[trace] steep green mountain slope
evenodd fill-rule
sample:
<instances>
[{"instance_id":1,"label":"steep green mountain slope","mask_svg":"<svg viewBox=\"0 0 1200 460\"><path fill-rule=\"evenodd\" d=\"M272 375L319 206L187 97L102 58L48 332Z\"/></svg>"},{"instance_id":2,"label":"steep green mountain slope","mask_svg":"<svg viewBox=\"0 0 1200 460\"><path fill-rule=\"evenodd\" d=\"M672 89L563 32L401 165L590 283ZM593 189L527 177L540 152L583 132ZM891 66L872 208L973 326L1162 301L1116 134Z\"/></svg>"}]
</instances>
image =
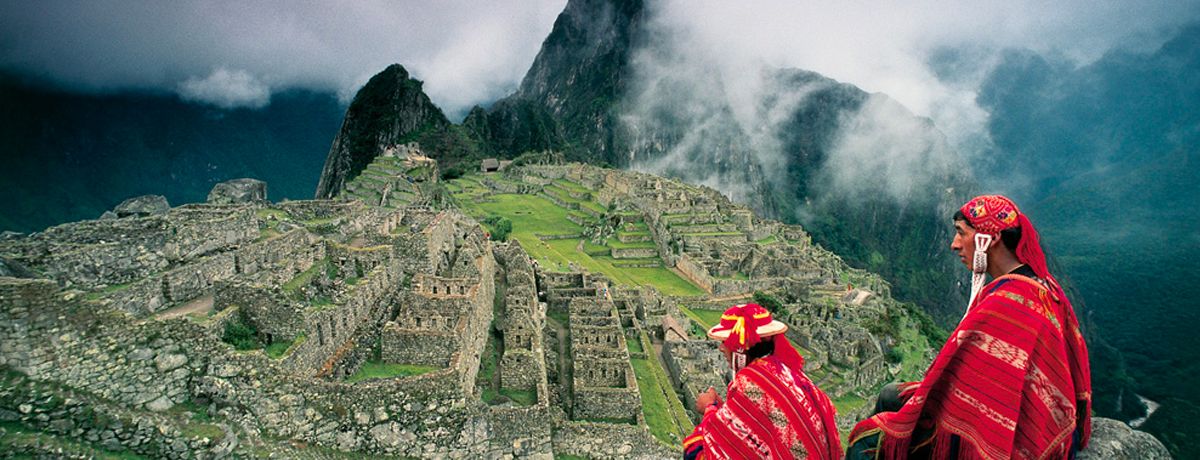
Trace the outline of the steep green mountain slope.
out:
<instances>
[{"instance_id":1,"label":"steep green mountain slope","mask_svg":"<svg viewBox=\"0 0 1200 460\"><path fill-rule=\"evenodd\" d=\"M214 183L238 177L252 177L267 181L270 199L311 197L317 171L343 111L333 95L290 90L276 95L266 108L222 110L184 102L172 95L148 94L84 95L56 89L29 85L13 77L2 77L0 85L0 150L3 154L0 183L5 195L0 202L0 230L35 231L63 222L94 218L129 197L144 194L164 194L172 204L203 201Z\"/></svg>"},{"instance_id":2,"label":"steep green mountain slope","mask_svg":"<svg viewBox=\"0 0 1200 460\"><path fill-rule=\"evenodd\" d=\"M1195 345L1193 326L1198 318L1194 301L1200 294L1192 271L1200 254L1200 220L1194 209L1200 202L1200 164L1196 164L1200 140L1200 111L1194 104L1200 97L1200 25L1183 30L1153 53L1113 52L1082 69L1024 51L1009 54L984 85L979 101L993 114L990 130L1004 161L996 165L993 181L1008 184L1014 194L1021 195L1044 234L1044 240L1076 288L1091 326L1096 405L1099 414L1132 418L1142 409L1133 395L1134 391L1164 405L1144 426L1184 459L1200 455L1200 428L1193 421L1200 416L1200 401L1190 385L1200 370L1200 346ZM1119 351L1103 350L1101 342L1114 346Z\"/></svg>"},{"instance_id":3,"label":"steep green mountain slope","mask_svg":"<svg viewBox=\"0 0 1200 460\"><path fill-rule=\"evenodd\" d=\"M335 196L386 148L410 142L419 142L427 152L435 152L448 166L467 159L479 157L474 153L479 149L460 126L452 124L422 90L422 82L411 78L403 66L394 64L373 77L359 90L347 111L341 127L330 148L316 190L316 198L330 198Z\"/></svg>"}]
</instances>

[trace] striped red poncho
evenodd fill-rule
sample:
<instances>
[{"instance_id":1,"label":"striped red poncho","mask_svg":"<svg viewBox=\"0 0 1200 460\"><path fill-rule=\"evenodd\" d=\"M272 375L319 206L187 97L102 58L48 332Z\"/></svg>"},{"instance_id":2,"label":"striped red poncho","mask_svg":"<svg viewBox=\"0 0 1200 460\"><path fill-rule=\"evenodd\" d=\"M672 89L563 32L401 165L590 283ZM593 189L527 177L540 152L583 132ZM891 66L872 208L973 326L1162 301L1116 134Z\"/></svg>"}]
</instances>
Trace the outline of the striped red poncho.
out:
<instances>
[{"instance_id":1,"label":"striped red poncho","mask_svg":"<svg viewBox=\"0 0 1200 460\"><path fill-rule=\"evenodd\" d=\"M684 440L685 457L703 459L750 459L761 458L784 459L841 459L843 455L835 422L835 411L828 397L815 386L800 369L791 369L775 356L768 356L754 361L737 373L727 389L727 400L718 407L710 407L693 433Z\"/></svg>"},{"instance_id":2,"label":"striped red poncho","mask_svg":"<svg viewBox=\"0 0 1200 460\"><path fill-rule=\"evenodd\" d=\"M957 455L959 459L1067 458L1076 428L1081 427L1080 447L1085 446L1090 433L1090 382L1086 347L1073 312L1060 289L1051 290L1032 278L1011 274L993 280L983 291L947 342L905 405L897 412L883 412L859 423L851 433L851 444L875 434L881 435L876 458L906 458L912 448L914 430L933 430L929 441L933 458L948 458L954 434L960 438Z\"/></svg>"}]
</instances>

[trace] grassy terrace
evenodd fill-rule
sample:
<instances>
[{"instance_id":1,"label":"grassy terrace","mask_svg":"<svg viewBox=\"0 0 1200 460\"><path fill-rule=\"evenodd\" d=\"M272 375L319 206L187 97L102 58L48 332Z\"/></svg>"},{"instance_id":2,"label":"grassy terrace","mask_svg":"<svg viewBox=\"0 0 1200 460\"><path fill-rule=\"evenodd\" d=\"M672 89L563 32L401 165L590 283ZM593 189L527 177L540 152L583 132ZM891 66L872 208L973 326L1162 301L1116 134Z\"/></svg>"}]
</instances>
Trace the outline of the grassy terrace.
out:
<instances>
[{"instance_id":1,"label":"grassy terrace","mask_svg":"<svg viewBox=\"0 0 1200 460\"><path fill-rule=\"evenodd\" d=\"M620 261L603 254L598 246L586 243L581 252L578 238L541 240L537 235L581 234L586 229L566 219L568 211L543 197L534 195L492 194L470 175L450 182L463 191L453 194L465 212L480 220L490 215L498 215L513 221L513 229L510 237L519 241L528 253L540 263L544 269L555 271L567 271L569 264L575 264L591 272L605 275L620 285L631 286L651 286L668 295L692 296L705 294L702 290L663 267L647 268L627 268L615 266ZM609 247L616 247L613 243L622 244L612 237L609 241ZM638 245L618 247L653 247L652 243L647 246Z\"/></svg>"},{"instance_id":2,"label":"grassy terrace","mask_svg":"<svg viewBox=\"0 0 1200 460\"><path fill-rule=\"evenodd\" d=\"M634 242L624 243L615 238L610 238L607 243L609 247L616 249L621 248L656 248L656 245L652 241Z\"/></svg>"},{"instance_id":3,"label":"grassy terrace","mask_svg":"<svg viewBox=\"0 0 1200 460\"><path fill-rule=\"evenodd\" d=\"M354 383L365 380L374 379L404 377L423 374L440 369L432 366L400 364L387 363L373 360L367 362L354 374L346 379L346 383Z\"/></svg>"},{"instance_id":4,"label":"grassy terrace","mask_svg":"<svg viewBox=\"0 0 1200 460\"><path fill-rule=\"evenodd\" d=\"M581 185L571 181L564 179L557 179L552 182L556 186L573 192L582 193L588 193L593 191Z\"/></svg>"},{"instance_id":5,"label":"grassy terrace","mask_svg":"<svg viewBox=\"0 0 1200 460\"><path fill-rule=\"evenodd\" d=\"M642 348L650 351L648 358L632 358L631 363L634 369L642 402L645 419L651 433L659 440L669 445L678 445L684 436L690 433L693 427L682 404L671 386L670 381L654 353L646 336L642 334L639 341Z\"/></svg>"},{"instance_id":6,"label":"grassy terrace","mask_svg":"<svg viewBox=\"0 0 1200 460\"><path fill-rule=\"evenodd\" d=\"M711 328L720 322L720 318L723 312L714 310L700 309L691 309L681 305L680 310L691 319L697 322L702 326L707 329Z\"/></svg>"}]
</instances>

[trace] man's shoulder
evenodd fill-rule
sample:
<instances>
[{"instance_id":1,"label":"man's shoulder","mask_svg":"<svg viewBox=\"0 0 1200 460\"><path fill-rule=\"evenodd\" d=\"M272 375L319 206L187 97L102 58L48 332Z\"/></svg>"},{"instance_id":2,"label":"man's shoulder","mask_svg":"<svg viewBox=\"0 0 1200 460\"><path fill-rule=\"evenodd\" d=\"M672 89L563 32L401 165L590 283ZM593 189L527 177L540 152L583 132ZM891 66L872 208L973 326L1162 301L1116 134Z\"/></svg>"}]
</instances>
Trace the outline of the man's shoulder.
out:
<instances>
[{"instance_id":1,"label":"man's shoulder","mask_svg":"<svg viewBox=\"0 0 1200 460\"><path fill-rule=\"evenodd\" d=\"M1061 323L1056 312L1054 294L1043 284L1037 279L1017 274L1010 274L997 279L986 293L986 297L980 302L980 309L986 309L1011 312L1030 313L1039 318L1043 318L1056 329L1061 330Z\"/></svg>"}]
</instances>

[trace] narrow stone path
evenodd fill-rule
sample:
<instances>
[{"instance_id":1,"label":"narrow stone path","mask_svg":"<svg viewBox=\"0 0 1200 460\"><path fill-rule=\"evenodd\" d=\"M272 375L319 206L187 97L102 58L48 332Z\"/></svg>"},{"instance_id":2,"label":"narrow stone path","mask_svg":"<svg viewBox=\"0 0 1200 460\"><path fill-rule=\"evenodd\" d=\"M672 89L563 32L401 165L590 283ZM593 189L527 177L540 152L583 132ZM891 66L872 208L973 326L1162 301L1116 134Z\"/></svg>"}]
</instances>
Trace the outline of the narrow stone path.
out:
<instances>
[{"instance_id":1,"label":"narrow stone path","mask_svg":"<svg viewBox=\"0 0 1200 460\"><path fill-rule=\"evenodd\" d=\"M567 354L567 342L569 339L567 328L556 320L547 316L545 320L555 328L558 342L558 378L560 387L564 389L564 398L568 400L563 403L568 407L572 406L569 400L572 397L570 384L568 377L569 367L568 369L569 362Z\"/></svg>"},{"instance_id":2,"label":"narrow stone path","mask_svg":"<svg viewBox=\"0 0 1200 460\"><path fill-rule=\"evenodd\" d=\"M208 294L203 296L196 298L182 305L165 310L156 315L154 319L162 320L174 318L195 313L206 315L213 310L214 303L212 294Z\"/></svg>"}]
</instances>

